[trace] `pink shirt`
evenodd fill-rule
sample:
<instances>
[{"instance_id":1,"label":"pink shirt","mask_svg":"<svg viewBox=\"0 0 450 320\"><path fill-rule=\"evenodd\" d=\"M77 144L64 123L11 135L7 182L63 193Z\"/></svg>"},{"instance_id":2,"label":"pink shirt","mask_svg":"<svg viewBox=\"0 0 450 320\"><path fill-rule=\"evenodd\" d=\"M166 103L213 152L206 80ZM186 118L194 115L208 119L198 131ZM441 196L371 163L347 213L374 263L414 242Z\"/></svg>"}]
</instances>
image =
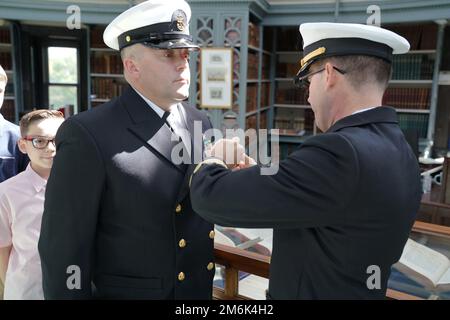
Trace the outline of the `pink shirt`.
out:
<instances>
[{"instance_id":1,"label":"pink shirt","mask_svg":"<svg viewBox=\"0 0 450 320\"><path fill-rule=\"evenodd\" d=\"M41 264L37 246L40 234L41 223L44 207L46 180L42 178L28 165L25 171L1 183L0 184L0 247L12 246L5 282L4 299L20 300L24 299L29 300L43 299Z\"/></svg>"}]
</instances>

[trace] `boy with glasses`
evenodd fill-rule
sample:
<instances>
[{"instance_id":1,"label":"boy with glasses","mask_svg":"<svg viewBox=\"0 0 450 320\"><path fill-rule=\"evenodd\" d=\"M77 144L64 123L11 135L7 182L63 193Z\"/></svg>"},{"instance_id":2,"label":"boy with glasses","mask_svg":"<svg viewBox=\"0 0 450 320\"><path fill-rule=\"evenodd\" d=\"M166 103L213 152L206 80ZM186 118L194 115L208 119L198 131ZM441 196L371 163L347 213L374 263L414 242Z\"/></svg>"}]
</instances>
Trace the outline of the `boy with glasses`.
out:
<instances>
[{"instance_id":1,"label":"boy with glasses","mask_svg":"<svg viewBox=\"0 0 450 320\"><path fill-rule=\"evenodd\" d=\"M28 155L30 159L30 163L25 171L5 181L0 184L0 279L5 284L4 299L21 300L34 300L43 299L41 268L37 245L39 237L44 204L46 183L51 170L56 150L54 140L57 130L64 120L63 114L59 111L49 110L35 110L23 116L20 122L21 137L17 143L21 152Z\"/></svg>"}]
</instances>

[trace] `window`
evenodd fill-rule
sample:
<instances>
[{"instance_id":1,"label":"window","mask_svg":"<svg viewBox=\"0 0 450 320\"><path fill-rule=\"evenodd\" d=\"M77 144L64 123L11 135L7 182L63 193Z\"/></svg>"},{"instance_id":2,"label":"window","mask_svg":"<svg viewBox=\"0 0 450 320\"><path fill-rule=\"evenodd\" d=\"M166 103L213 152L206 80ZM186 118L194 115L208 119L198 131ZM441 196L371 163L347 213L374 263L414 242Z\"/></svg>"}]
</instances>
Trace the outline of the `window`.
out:
<instances>
[{"instance_id":1,"label":"window","mask_svg":"<svg viewBox=\"0 0 450 320\"><path fill-rule=\"evenodd\" d=\"M48 89L49 109L59 109L64 108L66 114L72 115L78 113L78 96L79 86L78 63L78 49L70 47L47 47L48 65Z\"/></svg>"}]
</instances>

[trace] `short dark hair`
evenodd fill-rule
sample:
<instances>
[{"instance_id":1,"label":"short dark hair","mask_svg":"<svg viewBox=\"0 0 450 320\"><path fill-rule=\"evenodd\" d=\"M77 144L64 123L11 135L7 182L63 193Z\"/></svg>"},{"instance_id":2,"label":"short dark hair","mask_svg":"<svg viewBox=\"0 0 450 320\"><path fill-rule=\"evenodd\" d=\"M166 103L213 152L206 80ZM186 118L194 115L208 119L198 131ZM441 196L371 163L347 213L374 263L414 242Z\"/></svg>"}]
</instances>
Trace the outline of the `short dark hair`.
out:
<instances>
[{"instance_id":1,"label":"short dark hair","mask_svg":"<svg viewBox=\"0 0 450 320\"><path fill-rule=\"evenodd\" d=\"M59 118L64 119L64 116L61 111L44 109L38 109L40 110L35 110L28 113L23 116L20 121L20 128L21 136L24 137L26 136L29 128L32 123L45 119L52 118Z\"/></svg>"},{"instance_id":2,"label":"short dark hair","mask_svg":"<svg viewBox=\"0 0 450 320\"><path fill-rule=\"evenodd\" d=\"M392 74L392 67L390 63L380 58L361 55L353 55L351 56L339 56L326 58L320 63L324 65L329 62L346 72L346 76L351 84L355 89L359 89L362 85L373 82L377 82L384 91L387 87Z\"/></svg>"}]
</instances>

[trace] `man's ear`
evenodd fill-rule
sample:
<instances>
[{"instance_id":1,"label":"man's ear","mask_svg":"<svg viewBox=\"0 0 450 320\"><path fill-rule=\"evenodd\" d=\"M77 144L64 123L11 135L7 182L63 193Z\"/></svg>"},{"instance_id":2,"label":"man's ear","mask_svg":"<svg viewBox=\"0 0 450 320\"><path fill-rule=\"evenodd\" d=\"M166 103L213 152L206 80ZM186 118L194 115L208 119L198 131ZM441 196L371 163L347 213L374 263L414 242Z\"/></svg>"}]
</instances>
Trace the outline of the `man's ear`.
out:
<instances>
[{"instance_id":1,"label":"man's ear","mask_svg":"<svg viewBox=\"0 0 450 320\"><path fill-rule=\"evenodd\" d=\"M20 138L17 142L19 150L24 154L27 154L26 146L26 142L28 141L24 140L26 139Z\"/></svg>"},{"instance_id":2,"label":"man's ear","mask_svg":"<svg viewBox=\"0 0 450 320\"><path fill-rule=\"evenodd\" d=\"M338 80L337 77L337 73L332 64L328 62L327 62L324 67L325 67L325 71L327 87L331 87L335 86Z\"/></svg>"},{"instance_id":3,"label":"man's ear","mask_svg":"<svg viewBox=\"0 0 450 320\"><path fill-rule=\"evenodd\" d=\"M123 62L123 65L125 72L134 78L138 77L139 75L139 67L137 63L131 58L125 58Z\"/></svg>"}]
</instances>

